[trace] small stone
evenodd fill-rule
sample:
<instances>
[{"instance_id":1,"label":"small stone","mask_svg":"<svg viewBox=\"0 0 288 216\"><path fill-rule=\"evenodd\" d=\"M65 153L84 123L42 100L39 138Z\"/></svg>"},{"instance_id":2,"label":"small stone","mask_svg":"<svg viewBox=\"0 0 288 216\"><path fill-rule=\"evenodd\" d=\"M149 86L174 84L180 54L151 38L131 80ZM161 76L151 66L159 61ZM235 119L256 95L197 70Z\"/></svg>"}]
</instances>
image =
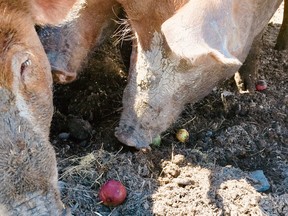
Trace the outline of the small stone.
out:
<instances>
[{"instance_id":1,"label":"small stone","mask_svg":"<svg viewBox=\"0 0 288 216\"><path fill-rule=\"evenodd\" d=\"M88 139L91 136L92 132L92 127L88 121L72 116L69 116L68 121L68 125L69 131L71 136L77 139L82 140Z\"/></svg>"},{"instance_id":2,"label":"small stone","mask_svg":"<svg viewBox=\"0 0 288 216\"><path fill-rule=\"evenodd\" d=\"M174 179L173 182L174 182L180 186L181 187L187 186L188 185L194 184L195 182L189 179L185 178L181 179L183 178L176 178L178 179Z\"/></svg>"},{"instance_id":3,"label":"small stone","mask_svg":"<svg viewBox=\"0 0 288 216\"><path fill-rule=\"evenodd\" d=\"M255 189L259 192L263 192L267 191L270 187L270 185L266 177L263 172L263 170L258 170L251 172L249 176L253 182L253 185Z\"/></svg>"},{"instance_id":4,"label":"small stone","mask_svg":"<svg viewBox=\"0 0 288 216\"><path fill-rule=\"evenodd\" d=\"M60 133L58 136L58 138L65 141L66 140L70 137L70 133L62 132L64 133Z\"/></svg>"}]
</instances>

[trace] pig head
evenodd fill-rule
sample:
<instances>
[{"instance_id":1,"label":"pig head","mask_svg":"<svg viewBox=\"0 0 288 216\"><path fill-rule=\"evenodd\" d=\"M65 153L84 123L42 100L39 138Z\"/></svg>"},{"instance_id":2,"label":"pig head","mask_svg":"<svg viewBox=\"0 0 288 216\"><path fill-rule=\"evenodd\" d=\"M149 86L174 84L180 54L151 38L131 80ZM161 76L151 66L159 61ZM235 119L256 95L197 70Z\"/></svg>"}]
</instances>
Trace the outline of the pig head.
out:
<instances>
[{"instance_id":1,"label":"pig head","mask_svg":"<svg viewBox=\"0 0 288 216\"><path fill-rule=\"evenodd\" d=\"M11 0L7 1L1 0L0 5L0 215L10 216L15 215L66 215L66 211L63 206L57 184L58 177L57 172L55 152L49 141L50 124L53 112L52 95L52 77L48 60L34 27L35 23L42 24L56 24L67 16L74 7L81 6L79 2L68 0Z\"/></svg>"},{"instance_id":2,"label":"pig head","mask_svg":"<svg viewBox=\"0 0 288 216\"><path fill-rule=\"evenodd\" d=\"M88 54L98 45L109 36L111 35L115 28L115 20L120 8L118 3L114 0L86 0L86 5L80 9L78 18L57 27L47 27L41 28L38 32L41 41L44 47L52 68L53 80L58 83L62 83L62 84L71 82L75 80Z\"/></svg>"},{"instance_id":3,"label":"pig head","mask_svg":"<svg viewBox=\"0 0 288 216\"><path fill-rule=\"evenodd\" d=\"M116 137L126 145L135 147L138 149L147 148L154 138L169 127L177 118L187 103L193 103L207 95L220 82L234 75L245 59L256 35L260 33L280 4L280 0L275 1L267 0L246 0L242 1L232 0L178 0L174 1L160 0L156 1L148 0L143 1L129 0L118 0L124 8L136 37L132 52L128 83L123 96L123 110L118 128L115 133Z\"/></svg>"}]
</instances>

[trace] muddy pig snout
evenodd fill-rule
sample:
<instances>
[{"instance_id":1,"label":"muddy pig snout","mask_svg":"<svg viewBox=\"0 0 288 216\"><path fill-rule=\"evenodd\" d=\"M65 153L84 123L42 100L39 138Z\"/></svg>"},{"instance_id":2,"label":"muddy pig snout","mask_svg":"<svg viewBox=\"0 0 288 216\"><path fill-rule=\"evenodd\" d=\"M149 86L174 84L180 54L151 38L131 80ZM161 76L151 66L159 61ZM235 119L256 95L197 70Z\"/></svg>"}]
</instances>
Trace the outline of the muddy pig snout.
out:
<instances>
[{"instance_id":1,"label":"muddy pig snout","mask_svg":"<svg viewBox=\"0 0 288 216\"><path fill-rule=\"evenodd\" d=\"M120 124L120 126L116 128L115 135L120 142L124 143L129 146L138 149L150 149L149 144L153 143L152 142L152 137L149 136L149 140L147 137L146 131L135 127L137 127L135 124L135 126L124 124Z\"/></svg>"}]
</instances>

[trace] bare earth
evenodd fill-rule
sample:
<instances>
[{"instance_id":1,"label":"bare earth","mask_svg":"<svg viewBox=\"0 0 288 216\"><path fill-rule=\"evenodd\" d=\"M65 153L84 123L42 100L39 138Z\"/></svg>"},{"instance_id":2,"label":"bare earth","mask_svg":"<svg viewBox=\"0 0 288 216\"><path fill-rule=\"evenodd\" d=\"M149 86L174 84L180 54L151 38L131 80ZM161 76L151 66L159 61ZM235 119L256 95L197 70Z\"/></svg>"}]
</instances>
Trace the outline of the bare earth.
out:
<instances>
[{"instance_id":1,"label":"bare earth","mask_svg":"<svg viewBox=\"0 0 288 216\"><path fill-rule=\"evenodd\" d=\"M176 123L162 135L162 141L159 147L153 146L151 152L140 152L121 145L114 137L114 130L118 123L121 110L121 95L126 82L127 70L120 56L119 50L112 46L109 41L98 51L93 53L78 81L68 85L55 87L55 113L52 126L51 140L56 150L58 159L60 185L64 203L71 208L73 215L123 216L170 215L180 216L185 215L251 215L284 216L288 214L288 51L277 52L273 49L282 19L283 4L267 27L264 37L260 61L259 78L267 81L268 89L251 95L238 93L232 79L219 86L208 96L194 105L188 105ZM128 197L124 204L114 208L103 206L98 197L99 187L109 179L121 180L128 190ZM262 169L270 185L270 189L265 192L259 192L254 188L260 183L251 178L250 172ZM184 144L176 141L175 132L180 128L188 129L191 138Z\"/></svg>"}]
</instances>

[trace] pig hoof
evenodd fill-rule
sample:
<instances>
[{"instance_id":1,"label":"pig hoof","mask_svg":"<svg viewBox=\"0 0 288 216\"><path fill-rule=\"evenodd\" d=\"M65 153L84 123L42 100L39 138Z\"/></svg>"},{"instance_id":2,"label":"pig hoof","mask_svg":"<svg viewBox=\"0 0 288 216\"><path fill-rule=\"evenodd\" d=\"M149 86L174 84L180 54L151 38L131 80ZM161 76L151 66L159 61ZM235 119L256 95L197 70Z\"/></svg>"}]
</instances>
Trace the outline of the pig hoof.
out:
<instances>
[{"instance_id":1,"label":"pig hoof","mask_svg":"<svg viewBox=\"0 0 288 216\"><path fill-rule=\"evenodd\" d=\"M243 77L239 72L236 72L234 76L234 79L237 87L240 94L251 93L255 92L254 91L254 85L253 85L251 80L250 79L250 78Z\"/></svg>"}]
</instances>

